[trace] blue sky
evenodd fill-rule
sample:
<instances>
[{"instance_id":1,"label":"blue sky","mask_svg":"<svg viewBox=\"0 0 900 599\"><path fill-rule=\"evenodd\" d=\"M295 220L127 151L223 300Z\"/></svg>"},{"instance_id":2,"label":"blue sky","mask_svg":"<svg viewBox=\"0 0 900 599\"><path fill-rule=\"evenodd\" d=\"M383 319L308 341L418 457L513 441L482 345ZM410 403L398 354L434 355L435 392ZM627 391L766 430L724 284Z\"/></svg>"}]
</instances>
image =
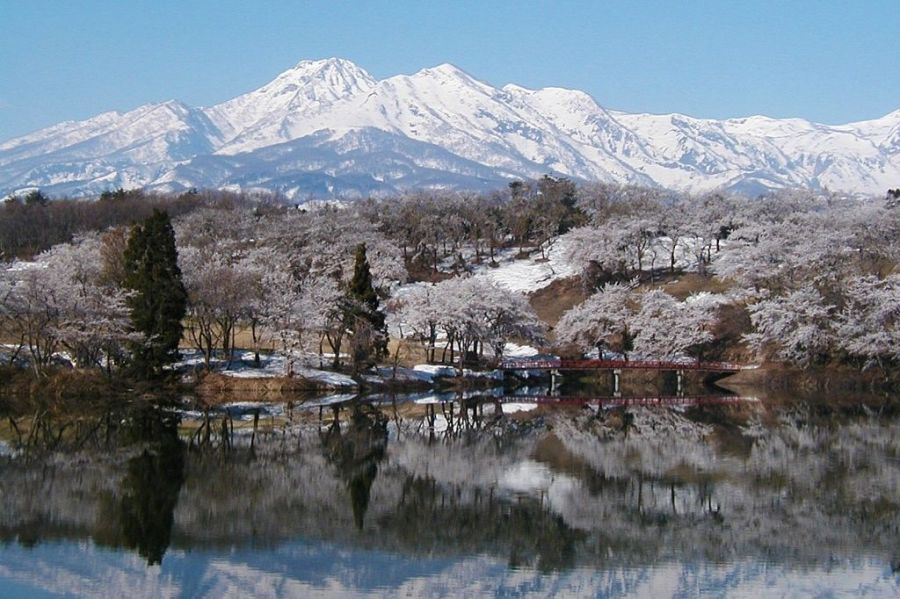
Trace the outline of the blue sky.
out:
<instances>
[{"instance_id":1,"label":"blue sky","mask_svg":"<svg viewBox=\"0 0 900 599\"><path fill-rule=\"evenodd\" d=\"M900 107L900 4L899 0L663 1L455 1L408 0L344 2L338 0L301 2L152 0L88 1L0 0L0 141L64 120L87 118L106 110L127 110L148 102L175 98L196 106L215 104L256 88L302 59L336 56L351 59L378 79L449 61L494 86L514 82L528 87L559 86L586 90L604 107L633 112L679 112L699 117L718 118L764 114L776 117L801 117L832 124L879 117Z\"/></svg>"}]
</instances>

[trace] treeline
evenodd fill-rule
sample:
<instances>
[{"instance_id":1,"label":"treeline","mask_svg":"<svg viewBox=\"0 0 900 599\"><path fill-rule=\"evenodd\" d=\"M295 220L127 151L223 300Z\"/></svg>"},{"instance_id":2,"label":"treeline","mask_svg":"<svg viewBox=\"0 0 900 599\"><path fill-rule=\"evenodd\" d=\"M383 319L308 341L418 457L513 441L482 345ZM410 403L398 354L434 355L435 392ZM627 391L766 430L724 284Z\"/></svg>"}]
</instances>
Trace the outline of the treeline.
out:
<instances>
[{"instance_id":1,"label":"treeline","mask_svg":"<svg viewBox=\"0 0 900 599\"><path fill-rule=\"evenodd\" d=\"M468 276L518 256L575 266L588 299L563 316L554 333L558 348L681 359L719 358L725 345L747 347L758 357L809 366L835 361L888 368L900 363L900 207L894 194L864 200L824 193L785 191L754 199L718 194L691 195L646 188L600 184L579 186L566 179L548 177L532 182L515 182L493 194L417 193L386 199L296 207L272 197L212 192L163 197L116 191L93 203L61 201L55 235L69 236L48 250L49 236L9 255L41 251L32 265L7 270L0 281L5 336L48 364L55 349L67 347L86 364L110 363L109 356L128 354L127 290L122 289L122 262L129 225L160 206L172 215L179 265L187 295L187 336L210 364L218 353L230 359L237 329L250 331L253 348L276 347L293 357L314 348L338 365L341 354L362 355L366 364L382 327L348 327L349 315L384 309L395 334L411 335L433 360L439 342L461 367L466 356L501 355L508 340L543 342L545 331L521 296ZM658 285L687 271L716 284L702 285L689 297L675 297ZM364 248L367 276L380 304L368 293L369 309L351 295L360 248ZM9 202L1 212L54 211L56 203L33 197ZM408 282L441 283L398 293L398 285Z\"/></svg>"},{"instance_id":2,"label":"treeline","mask_svg":"<svg viewBox=\"0 0 900 599\"><path fill-rule=\"evenodd\" d=\"M406 258L436 272L438 261L465 243L472 244L479 260L506 243L508 234L525 247L538 237L546 239L585 221L585 214L576 204L586 193L569 180L547 176L535 182L513 182L508 189L489 194L417 193L385 199L354 202L362 215L398 242ZM106 192L93 199L51 199L38 190L20 196L10 195L0 206L0 260L27 259L57 244L70 242L76 235L140 222L157 210L166 211L172 219L204 207L227 210L240 209L277 212L293 208L306 209L276 195L263 192L250 193L209 190L170 194L118 189ZM344 205L340 200L332 205Z\"/></svg>"},{"instance_id":3,"label":"treeline","mask_svg":"<svg viewBox=\"0 0 900 599\"><path fill-rule=\"evenodd\" d=\"M274 197L240 194L218 191L191 192L180 194L160 194L141 191L120 189L106 192L93 199L51 199L38 190L20 196L10 195L0 205L0 260L28 259L57 244L70 242L76 235L139 222L149 217L156 210L163 210L174 218L203 206L246 206L276 202Z\"/></svg>"},{"instance_id":4,"label":"treeline","mask_svg":"<svg viewBox=\"0 0 900 599\"><path fill-rule=\"evenodd\" d=\"M813 192L785 191L751 201L727 196L680 197L644 204L640 210L621 215L607 215L563 237L571 261L580 268L587 288L598 291L563 317L556 329L556 338L573 344L582 350L611 348L620 353L635 351L646 356L707 358L725 344L745 346L754 358L807 367L840 363L863 367L894 368L900 361L900 206L894 197L860 199ZM716 283L715 294L712 286L680 301L661 289L640 285L654 280L660 266L669 272L693 271Z\"/></svg>"}]
</instances>

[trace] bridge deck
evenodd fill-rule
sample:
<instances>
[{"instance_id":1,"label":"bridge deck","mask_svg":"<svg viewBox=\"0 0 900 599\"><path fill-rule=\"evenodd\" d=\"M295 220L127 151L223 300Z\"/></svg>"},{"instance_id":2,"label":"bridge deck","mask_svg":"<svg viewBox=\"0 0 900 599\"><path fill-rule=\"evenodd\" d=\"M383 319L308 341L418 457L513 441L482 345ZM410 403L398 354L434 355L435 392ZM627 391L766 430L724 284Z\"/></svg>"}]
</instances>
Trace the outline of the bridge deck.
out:
<instances>
[{"instance_id":1,"label":"bridge deck","mask_svg":"<svg viewBox=\"0 0 900 599\"><path fill-rule=\"evenodd\" d=\"M733 363L721 362L704 362L648 361L583 359L579 360L518 360L506 360L500 363L499 369L507 371L526 370L606 370L629 369L656 370L688 370L714 372L736 372L752 368L748 366Z\"/></svg>"},{"instance_id":2,"label":"bridge deck","mask_svg":"<svg viewBox=\"0 0 900 599\"><path fill-rule=\"evenodd\" d=\"M564 396L522 395L513 395L499 398L501 403L531 403L545 405L595 405L606 408L636 406L692 406L718 404L727 404L751 402L759 402L758 398L750 396L708 395L678 396L615 397L613 396L595 397Z\"/></svg>"}]
</instances>

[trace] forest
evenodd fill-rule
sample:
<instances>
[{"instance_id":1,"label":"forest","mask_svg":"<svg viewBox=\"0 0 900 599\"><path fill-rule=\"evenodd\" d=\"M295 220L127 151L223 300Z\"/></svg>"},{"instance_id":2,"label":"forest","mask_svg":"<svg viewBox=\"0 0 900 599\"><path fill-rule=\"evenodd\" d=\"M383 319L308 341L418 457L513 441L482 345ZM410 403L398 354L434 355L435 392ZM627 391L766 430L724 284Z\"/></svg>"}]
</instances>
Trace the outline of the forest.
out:
<instances>
[{"instance_id":1,"label":"forest","mask_svg":"<svg viewBox=\"0 0 900 599\"><path fill-rule=\"evenodd\" d=\"M893 373L900 361L900 194L861 198L824 192L785 190L754 198L717 193L690 195L657 189L605 184L583 184L548 176L487 194L422 191L385 199L293 205L269 194L198 191L171 196L117 189L92 200L49 199L38 191L7 199L0 208L0 336L3 362L41 375L60 367L127 373L168 335L169 348L154 358L157 368L174 360L179 347L201 353L205 369L229 367L238 347L259 354L273 351L288 356L287 365L321 364L358 373L374 365L409 360L488 365L515 342L562 355L595 354L678 360L723 359L811 368L836 366ZM155 220L173 239L168 276L148 288L146 279L169 259L136 254L137 236ZM542 284L515 290L490 276L515 263L546 264L552 275ZM174 310L176 334L139 323L140 304L147 310ZM159 299L159 292L183 288L183 299ZM148 307L148 298L156 298L162 307Z\"/></svg>"}]
</instances>

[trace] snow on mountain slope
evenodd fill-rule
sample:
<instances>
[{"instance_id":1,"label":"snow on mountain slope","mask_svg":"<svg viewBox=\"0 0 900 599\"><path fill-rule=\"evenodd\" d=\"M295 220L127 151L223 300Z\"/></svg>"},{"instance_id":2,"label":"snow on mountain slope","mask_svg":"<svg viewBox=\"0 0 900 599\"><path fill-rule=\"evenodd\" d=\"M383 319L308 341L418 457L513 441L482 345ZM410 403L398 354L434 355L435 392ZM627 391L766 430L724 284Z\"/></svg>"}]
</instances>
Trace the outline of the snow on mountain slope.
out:
<instances>
[{"instance_id":1,"label":"snow on mountain slope","mask_svg":"<svg viewBox=\"0 0 900 599\"><path fill-rule=\"evenodd\" d=\"M146 186L161 172L169 169L179 162L211 151L220 140L220 133L203 112L175 101L146 105L125 113L109 112L89 120L73 123L64 123L0 145L0 187L11 190L27 187L39 187L51 193L66 193L77 194L84 189Z\"/></svg>"},{"instance_id":2,"label":"snow on mountain slope","mask_svg":"<svg viewBox=\"0 0 900 599\"><path fill-rule=\"evenodd\" d=\"M425 69L410 76L395 76L381 82L372 95L362 100L356 99L350 110L364 120L426 143L438 144L463 157L495 168L529 176L536 176L576 164L580 158L539 114L518 110L504 102L496 89L471 77L452 65L441 65L431 69ZM574 176L590 175L585 171ZM354 118L347 114L349 123Z\"/></svg>"},{"instance_id":3,"label":"snow on mountain slope","mask_svg":"<svg viewBox=\"0 0 900 599\"><path fill-rule=\"evenodd\" d=\"M125 113L109 112L85 121L64 123L0 144L0 167L30 158L88 159L113 155L129 155L139 162L159 161L186 158L211 149L221 135L215 125L208 120L203 112L174 100L146 105Z\"/></svg>"},{"instance_id":4,"label":"snow on mountain slope","mask_svg":"<svg viewBox=\"0 0 900 599\"><path fill-rule=\"evenodd\" d=\"M821 125L800 119L775 119L759 116L718 121L673 114L655 115L607 111L585 92L558 88L531 90L510 84L498 89L448 64L378 81L349 60L331 59L300 62L261 88L209 108L195 109L175 101L143 106L125 113L109 112L82 122L67 122L0 144L0 194L38 186L52 194L85 195L120 186L178 190L192 187L269 188L293 196L386 193L416 187L483 189L502 186L511 179L537 177L550 173L577 179L652 185L696 191L724 188L755 192L777 187L809 187L878 194L900 183L900 110L876 119L837 126Z\"/></svg>"},{"instance_id":5,"label":"snow on mountain slope","mask_svg":"<svg viewBox=\"0 0 900 599\"><path fill-rule=\"evenodd\" d=\"M856 122L841 126L833 127L836 129L851 131L862 137L869 139L874 143L878 145L883 145L892 135L896 134L900 125L900 110L896 110L880 118L869 120Z\"/></svg>"},{"instance_id":6,"label":"snow on mountain slope","mask_svg":"<svg viewBox=\"0 0 900 599\"><path fill-rule=\"evenodd\" d=\"M503 89L514 102L523 104L544 117L578 146L582 154L609 174L612 180L622 180L649 185L654 184L651 179L639 171L641 165L648 157L644 141L620 123L607 111L601 107L587 94L581 91L558 88L546 88L538 90L530 90L514 85L506 85Z\"/></svg>"},{"instance_id":7,"label":"snow on mountain slope","mask_svg":"<svg viewBox=\"0 0 900 599\"><path fill-rule=\"evenodd\" d=\"M261 88L207 109L206 113L223 133L226 142L218 153L235 154L299 138L319 129L327 128L327 124L315 127L316 115L326 112L338 101L370 90L377 83L366 72L351 62L341 59L328 59L313 61L302 61Z\"/></svg>"},{"instance_id":8,"label":"snow on mountain slope","mask_svg":"<svg viewBox=\"0 0 900 599\"><path fill-rule=\"evenodd\" d=\"M392 193L404 189L456 188L486 191L504 185L504 180L490 167L460 157L439 146L413 140L401 135L373 128L361 128L340 132L324 130L287 142L233 155L203 155L177 166L152 182L148 187L166 191L181 191L197 186L197 181L203 180L208 187L236 189L266 189L278 192L289 198L304 198L308 196L343 196L354 197Z\"/></svg>"}]
</instances>

